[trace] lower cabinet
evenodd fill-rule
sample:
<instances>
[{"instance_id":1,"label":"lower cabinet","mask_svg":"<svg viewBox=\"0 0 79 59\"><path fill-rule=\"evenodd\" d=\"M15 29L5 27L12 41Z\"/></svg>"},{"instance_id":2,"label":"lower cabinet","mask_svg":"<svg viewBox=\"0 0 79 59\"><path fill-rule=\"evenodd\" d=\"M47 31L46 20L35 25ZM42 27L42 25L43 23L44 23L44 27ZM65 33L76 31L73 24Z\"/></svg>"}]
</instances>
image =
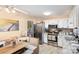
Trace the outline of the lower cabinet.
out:
<instances>
[{"instance_id":1,"label":"lower cabinet","mask_svg":"<svg viewBox=\"0 0 79 59\"><path fill-rule=\"evenodd\" d=\"M64 36L58 36L58 45L59 47L63 47L64 45L63 41L65 40Z\"/></svg>"},{"instance_id":2,"label":"lower cabinet","mask_svg":"<svg viewBox=\"0 0 79 59\"><path fill-rule=\"evenodd\" d=\"M61 47L62 47L62 39L59 35L58 37L58 46Z\"/></svg>"}]
</instances>

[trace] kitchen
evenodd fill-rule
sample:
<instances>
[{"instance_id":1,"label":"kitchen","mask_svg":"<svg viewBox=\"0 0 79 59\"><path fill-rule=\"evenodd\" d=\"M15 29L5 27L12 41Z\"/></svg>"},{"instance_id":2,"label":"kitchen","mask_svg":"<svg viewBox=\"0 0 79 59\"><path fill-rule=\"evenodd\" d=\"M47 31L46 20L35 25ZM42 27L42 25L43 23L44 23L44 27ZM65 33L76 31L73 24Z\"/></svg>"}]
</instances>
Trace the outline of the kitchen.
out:
<instances>
[{"instance_id":1,"label":"kitchen","mask_svg":"<svg viewBox=\"0 0 79 59\"><path fill-rule=\"evenodd\" d=\"M48 51L53 50L53 51L49 52L52 53L54 50L53 49L54 48L52 48L48 50L45 50L49 48L49 46L53 47L52 46L58 47L58 50L60 47L62 51L63 48L63 51L59 52L54 52L57 53L78 53L78 46L79 48L78 42L78 38L76 38L75 32L74 32L77 26L78 27L79 26L78 22L79 22L78 18L79 6L69 6L68 9L65 5L66 9L65 10L60 12L60 10L63 8L60 6L52 6L52 8L54 8L52 12L48 12L48 10L45 14L44 12L42 17L39 13L40 17L38 19L38 14L37 13L33 15L37 16L35 15L37 14L38 21L37 19L34 24L38 27L35 28L37 28L34 33L38 33L36 34L39 39L39 45L40 43L39 47L40 46L39 48L40 52L38 53L46 53ZM33 7L36 9L33 9L33 13L36 13L34 12L39 11L34 7L38 7L37 6L31 6L29 7ZM40 7L39 5L39 8L43 9L44 8L45 10L46 6L42 7L43 6ZM57 12L55 13L59 12L59 15L54 13L53 11ZM46 47L43 49L41 48ZM76 34L78 32L77 30ZM50 7L49 9L51 9ZM61 13L63 14L60 14ZM78 31L78 28L77 29Z\"/></svg>"},{"instance_id":2,"label":"kitchen","mask_svg":"<svg viewBox=\"0 0 79 59\"><path fill-rule=\"evenodd\" d=\"M71 11L69 12L68 10L64 12L69 12L67 15L61 17L51 17L49 16L49 18L45 20L45 26L46 26L46 28L48 28L50 30L50 32L52 32L53 33L45 32L45 35L44 36L46 36L44 37L44 42L47 44L48 44L48 45L43 45L43 46L42 45L40 49L42 50L40 51L40 53L46 53L44 52L44 49L47 49L46 51L49 53L56 53L56 54L73 54L73 53L78 53L79 52L79 43L78 43L79 40L78 40L79 39L78 36L79 36L79 28L78 27L79 27L79 17L78 17L79 11L78 11L79 10L79 6L72 6ZM57 47L54 51L54 47L53 48L50 45ZM45 48L43 48L44 46L47 46ZM47 49L47 47L51 49ZM57 34L56 36L55 34ZM50 47L48 47L49 45ZM43 49L41 49L42 47ZM50 52L49 50L51 50ZM41 52L41 51L43 51L43 52ZM50 19L53 18L53 19ZM52 27L50 28L50 27ZM60 49L60 48L62 48ZM54 34L54 35L53 35ZM50 47L51 47L51 48ZM58 47L59 47L59 48Z\"/></svg>"},{"instance_id":3,"label":"kitchen","mask_svg":"<svg viewBox=\"0 0 79 59\"><path fill-rule=\"evenodd\" d=\"M34 54L32 53L37 54L75 54L79 53L79 30L78 32L79 28L78 29L79 25L79 16L78 18L79 12L79 6L73 5L61 5L63 6L59 5L23 5L9 6L5 5L7 6L1 6L0 11L1 9L0 13L1 17L0 15L0 23L1 21L0 26L0 53L6 54L10 53L8 54ZM7 44L8 46L8 47L6 46ZM11 45L8 45L9 44Z\"/></svg>"}]
</instances>

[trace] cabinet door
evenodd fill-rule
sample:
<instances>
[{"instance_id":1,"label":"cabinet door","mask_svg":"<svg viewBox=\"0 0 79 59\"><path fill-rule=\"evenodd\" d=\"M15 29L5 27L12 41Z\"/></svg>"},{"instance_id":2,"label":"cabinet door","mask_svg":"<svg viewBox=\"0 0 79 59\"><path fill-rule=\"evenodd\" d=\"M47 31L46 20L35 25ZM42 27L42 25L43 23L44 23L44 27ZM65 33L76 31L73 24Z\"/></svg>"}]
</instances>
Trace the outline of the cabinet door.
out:
<instances>
[{"instance_id":1,"label":"cabinet door","mask_svg":"<svg viewBox=\"0 0 79 59\"><path fill-rule=\"evenodd\" d=\"M61 40L63 40L62 36L58 36L58 46L63 47L63 41Z\"/></svg>"},{"instance_id":2,"label":"cabinet door","mask_svg":"<svg viewBox=\"0 0 79 59\"><path fill-rule=\"evenodd\" d=\"M58 23L58 28L67 28L68 26L67 18L66 20L62 20L61 22L61 19Z\"/></svg>"}]
</instances>

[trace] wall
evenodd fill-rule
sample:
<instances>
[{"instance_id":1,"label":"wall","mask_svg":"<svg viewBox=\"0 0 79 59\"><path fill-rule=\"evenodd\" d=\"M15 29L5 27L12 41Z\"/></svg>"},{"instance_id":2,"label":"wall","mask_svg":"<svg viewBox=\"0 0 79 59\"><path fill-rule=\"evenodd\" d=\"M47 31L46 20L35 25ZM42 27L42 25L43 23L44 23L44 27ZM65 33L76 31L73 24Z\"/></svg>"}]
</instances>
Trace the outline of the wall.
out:
<instances>
[{"instance_id":1,"label":"wall","mask_svg":"<svg viewBox=\"0 0 79 59\"><path fill-rule=\"evenodd\" d=\"M27 32L27 21L30 17L26 15L21 13L22 12L17 12L13 14L12 13L8 13L3 9L4 10L0 10L0 19L6 19L19 20L19 31L15 31L5 32L0 32L0 39L3 39L4 37L17 36L21 35L25 33L26 30Z\"/></svg>"},{"instance_id":2,"label":"wall","mask_svg":"<svg viewBox=\"0 0 79 59\"><path fill-rule=\"evenodd\" d=\"M9 39L11 37L19 36L20 32L19 34L19 31L11 31L9 32L0 32L0 40Z\"/></svg>"}]
</instances>

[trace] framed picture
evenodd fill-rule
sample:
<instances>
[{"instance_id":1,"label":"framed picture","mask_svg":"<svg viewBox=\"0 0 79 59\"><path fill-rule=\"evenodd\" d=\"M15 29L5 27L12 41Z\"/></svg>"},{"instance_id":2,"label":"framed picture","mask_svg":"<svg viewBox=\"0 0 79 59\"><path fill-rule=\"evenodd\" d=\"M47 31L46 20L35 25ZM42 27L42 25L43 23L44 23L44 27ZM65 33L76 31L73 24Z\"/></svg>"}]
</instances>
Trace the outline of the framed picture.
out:
<instances>
[{"instance_id":1,"label":"framed picture","mask_svg":"<svg viewBox=\"0 0 79 59\"><path fill-rule=\"evenodd\" d=\"M15 31L19 30L19 20L6 19L0 19L0 32L11 31Z\"/></svg>"}]
</instances>

